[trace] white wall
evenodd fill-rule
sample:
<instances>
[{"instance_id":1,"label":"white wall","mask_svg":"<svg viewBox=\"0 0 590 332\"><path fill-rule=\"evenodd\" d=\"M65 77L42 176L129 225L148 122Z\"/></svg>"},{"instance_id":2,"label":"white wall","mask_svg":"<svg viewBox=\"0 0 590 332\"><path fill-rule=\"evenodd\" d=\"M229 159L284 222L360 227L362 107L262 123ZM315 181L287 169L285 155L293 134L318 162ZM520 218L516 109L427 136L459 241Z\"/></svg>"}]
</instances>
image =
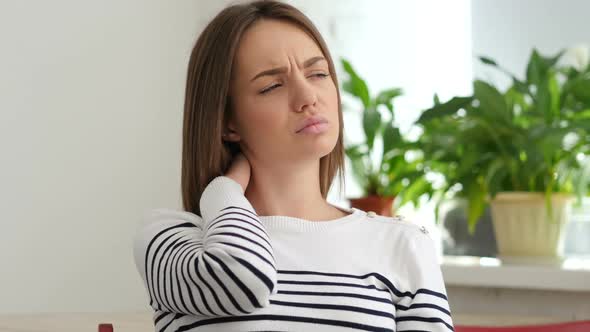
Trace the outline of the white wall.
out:
<instances>
[{"instance_id":1,"label":"white wall","mask_svg":"<svg viewBox=\"0 0 590 332\"><path fill-rule=\"evenodd\" d=\"M190 51L201 28L228 1L154 0L55 1L5 0L0 3L0 166L0 226L0 259L2 266L0 277L0 313L33 312L98 312L147 310L147 296L132 260L131 241L141 214L147 209L155 207L180 208L180 154L185 72ZM470 49L470 5L467 0L448 2L443 5L433 0L411 1L330 1L301 0L292 2L303 9L319 26L335 56L346 55L367 80L373 91L392 86L403 86L408 94L399 104L403 126L418 115L417 110L429 106L435 90L443 96L465 91L471 76ZM351 141L359 138L360 129L346 124ZM347 197L355 196L354 183L348 179ZM335 187L328 200L343 203Z\"/></svg>"},{"instance_id":2,"label":"white wall","mask_svg":"<svg viewBox=\"0 0 590 332\"><path fill-rule=\"evenodd\" d=\"M1 230L0 235L0 259L2 266L0 277L0 312L121 311L147 308L145 292L133 264L130 241L142 210L152 206L180 206L179 183L180 137L185 70L190 49L202 22L198 17L210 14L211 9L195 1L176 1L173 6L166 1L77 1L73 0L31 1L1 1L0 8L0 147L1 154L0 191Z\"/></svg>"},{"instance_id":3,"label":"white wall","mask_svg":"<svg viewBox=\"0 0 590 332\"><path fill-rule=\"evenodd\" d=\"M473 52L474 56L485 55L494 58L497 62L520 78L524 78L527 62L533 47L536 47L543 55L555 55L559 50L573 46L580 43L590 44L590 22L588 18L590 11L590 1L584 0L569 0L565 1L543 0L475 0L472 4L472 16ZM475 77L493 80L499 87L504 88L508 82L505 76L477 61L474 66Z\"/></svg>"}]
</instances>

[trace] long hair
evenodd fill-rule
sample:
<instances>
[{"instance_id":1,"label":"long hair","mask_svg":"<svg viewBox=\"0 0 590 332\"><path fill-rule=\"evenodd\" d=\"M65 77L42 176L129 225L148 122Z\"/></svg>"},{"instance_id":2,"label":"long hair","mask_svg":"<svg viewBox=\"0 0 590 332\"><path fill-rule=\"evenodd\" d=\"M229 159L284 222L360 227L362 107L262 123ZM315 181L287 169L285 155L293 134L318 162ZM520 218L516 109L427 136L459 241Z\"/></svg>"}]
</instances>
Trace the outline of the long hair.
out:
<instances>
[{"instance_id":1,"label":"long hair","mask_svg":"<svg viewBox=\"0 0 590 332\"><path fill-rule=\"evenodd\" d=\"M184 107L181 185L184 210L201 216L199 204L202 193L210 181L216 177L224 174L231 164L232 157L240 151L238 143L223 141L222 133L231 113L229 97L229 89L235 55L242 34L256 21L264 18L282 20L296 25L312 37L321 50L328 63L331 76L337 90L339 121L339 136L333 151L320 159L320 186L322 197L326 198L334 177L339 170L341 190L344 182L343 122L339 87L333 61L324 40L315 26L302 12L288 4L276 1L262 0L226 7L208 24L198 38L192 50L188 67Z\"/></svg>"}]
</instances>

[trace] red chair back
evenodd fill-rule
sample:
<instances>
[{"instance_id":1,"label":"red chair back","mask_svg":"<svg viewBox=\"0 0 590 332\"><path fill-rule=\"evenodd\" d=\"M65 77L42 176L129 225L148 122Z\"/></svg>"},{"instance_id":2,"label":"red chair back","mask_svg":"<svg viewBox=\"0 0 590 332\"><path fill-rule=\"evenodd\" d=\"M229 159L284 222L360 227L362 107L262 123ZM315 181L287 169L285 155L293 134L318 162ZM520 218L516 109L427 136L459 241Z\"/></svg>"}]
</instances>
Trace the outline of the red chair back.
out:
<instances>
[{"instance_id":1,"label":"red chair back","mask_svg":"<svg viewBox=\"0 0 590 332\"><path fill-rule=\"evenodd\" d=\"M455 332L590 332L590 319L585 321L578 321L572 322L537 325L516 326L494 327L470 326L455 326Z\"/></svg>"},{"instance_id":2,"label":"red chair back","mask_svg":"<svg viewBox=\"0 0 590 332\"><path fill-rule=\"evenodd\" d=\"M114 330L113 325L109 323L100 323L98 326L98 332L113 332Z\"/></svg>"}]
</instances>

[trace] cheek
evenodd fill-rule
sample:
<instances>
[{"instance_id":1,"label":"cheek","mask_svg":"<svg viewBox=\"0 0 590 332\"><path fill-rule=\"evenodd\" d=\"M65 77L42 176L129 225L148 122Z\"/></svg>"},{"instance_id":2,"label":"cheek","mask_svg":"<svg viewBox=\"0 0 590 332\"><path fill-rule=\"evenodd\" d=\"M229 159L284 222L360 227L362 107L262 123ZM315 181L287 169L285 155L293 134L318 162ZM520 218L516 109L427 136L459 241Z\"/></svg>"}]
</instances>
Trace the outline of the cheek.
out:
<instances>
[{"instance_id":1,"label":"cheek","mask_svg":"<svg viewBox=\"0 0 590 332\"><path fill-rule=\"evenodd\" d=\"M325 107L327 108L326 113L328 113L333 121L338 121L338 114L339 110L337 90L333 82L331 80L327 85L324 90L324 99ZM336 123L338 122L333 122Z\"/></svg>"},{"instance_id":2,"label":"cheek","mask_svg":"<svg viewBox=\"0 0 590 332\"><path fill-rule=\"evenodd\" d=\"M321 93L326 104L332 107L338 103L337 98L337 90L335 85L331 78L326 78L322 85L321 86Z\"/></svg>"},{"instance_id":3,"label":"cheek","mask_svg":"<svg viewBox=\"0 0 590 332\"><path fill-rule=\"evenodd\" d=\"M288 112L283 112L280 108L284 107L281 103L276 100L270 100L273 98L249 98L248 100L244 100L242 107L240 108L241 114L240 120L246 132L247 136L255 140L269 140L269 137L275 136L277 132L284 130L285 125L283 125L287 119Z\"/></svg>"}]
</instances>

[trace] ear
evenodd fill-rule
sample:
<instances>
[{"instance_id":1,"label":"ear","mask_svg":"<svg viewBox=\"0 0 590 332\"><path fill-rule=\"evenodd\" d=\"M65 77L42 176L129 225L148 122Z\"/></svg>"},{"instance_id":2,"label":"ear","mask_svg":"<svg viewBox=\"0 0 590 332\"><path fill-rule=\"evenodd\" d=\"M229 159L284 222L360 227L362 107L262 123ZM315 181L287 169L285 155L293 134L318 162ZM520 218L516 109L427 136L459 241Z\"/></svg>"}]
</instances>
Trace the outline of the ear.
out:
<instances>
[{"instance_id":1,"label":"ear","mask_svg":"<svg viewBox=\"0 0 590 332\"><path fill-rule=\"evenodd\" d=\"M240 135L238 134L236 126L234 125L232 121L230 121L223 131L222 138L224 141L235 142L239 142L241 139Z\"/></svg>"}]
</instances>

